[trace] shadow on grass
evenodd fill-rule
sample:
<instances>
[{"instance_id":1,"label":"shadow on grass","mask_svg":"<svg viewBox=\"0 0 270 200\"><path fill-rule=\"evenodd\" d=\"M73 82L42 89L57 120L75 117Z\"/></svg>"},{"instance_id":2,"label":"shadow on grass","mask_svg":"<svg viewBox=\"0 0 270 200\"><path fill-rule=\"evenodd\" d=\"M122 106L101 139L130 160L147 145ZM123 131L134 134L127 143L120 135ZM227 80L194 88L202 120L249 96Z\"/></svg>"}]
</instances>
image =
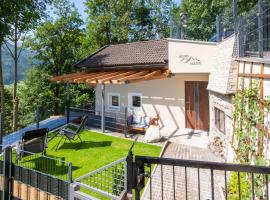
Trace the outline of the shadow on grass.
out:
<instances>
[{"instance_id":1,"label":"shadow on grass","mask_svg":"<svg viewBox=\"0 0 270 200\"><path fill-rule=\"evenodd\" d=\"M63 149L72 149L76 150L87 149L91 148L104 147L111 146L112 142L113 141L105 141L99 142L89 141L85 141L81 143L79 142L80 143L75 143L67 142L60 146L58 150Z\"/></svg>"},{"instance_id":2,"label":"shadow on grass","mask_svg":"<svg viewBox=\"0 0 270 200\"><path fill-rule=\"evenodd\" d=\"M59 160L65 161L65 158L60 158L60 160L56 157L52 157L52 159L47 158L45 157L41 157L31 158L31 156L26 156L19 161L19 165L24 167L38 171L44 173L58 177L62 179L67 179L68 177L68 165L66 162L62 162ZM72 171L74 171L81 168L81 167L76 166L72 166Z\"/></svg>"}]
</instances>

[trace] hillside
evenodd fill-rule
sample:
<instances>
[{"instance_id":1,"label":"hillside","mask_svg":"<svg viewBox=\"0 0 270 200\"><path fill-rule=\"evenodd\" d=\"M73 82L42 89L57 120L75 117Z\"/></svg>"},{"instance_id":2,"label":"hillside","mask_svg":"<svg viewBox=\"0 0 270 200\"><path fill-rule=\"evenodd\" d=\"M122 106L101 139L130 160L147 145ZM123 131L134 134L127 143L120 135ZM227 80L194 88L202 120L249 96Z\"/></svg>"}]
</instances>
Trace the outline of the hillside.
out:
<instances>
[{"instance_id":1,"label":"hillside","mask_svg":"<svg viewBox=\"0 0 270 200\"><path fill-rule=\"evenodd\" d=\"M5 46L2 47L3 53L3 72L4 76L3 76L5 85L6 84L10 84L13 83L14 79L14 73L13 68L14 62L9 52ZM23 50L21 53L19 60L18 73L18 78L19 80L23 79L24 73L27 69L31 67L30 60L31 55L32 53L28 50ZM13 47L10 43L9 45L10 49L13 49Z\"/></svg>"}]
</instances>

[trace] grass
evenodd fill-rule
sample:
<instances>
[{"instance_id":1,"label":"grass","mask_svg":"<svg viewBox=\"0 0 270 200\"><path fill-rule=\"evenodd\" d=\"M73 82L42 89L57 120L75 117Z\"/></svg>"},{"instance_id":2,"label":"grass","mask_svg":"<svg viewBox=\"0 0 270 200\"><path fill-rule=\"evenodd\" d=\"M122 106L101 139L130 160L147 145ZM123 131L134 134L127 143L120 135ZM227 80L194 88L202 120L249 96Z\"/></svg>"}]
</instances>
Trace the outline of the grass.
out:
<instances>
[{"instance_id":1,"label":"grass","mask_svg":"<svg viewBox=\"0 0 270 200\"><path fill-rule=\"evenodd\" d=\"M67 141L64 144L62 143L57 151L52 148L58 143L60 139L59 137L55 138L50 142L46 152L47 156L56 158L64 160L68 162L72 162L73 168L73 178L76 178L97 169L121 158L127 156L128 151L133 142L129 140L115 137L95 132L85 130L81 133L81 137L83 141L83 144L79 141L71 143ZM161 151L161 147L153 145L137 142L134 147L133 151L134 155L160 156L159 155Z\"/></svg>"}]
</instances>

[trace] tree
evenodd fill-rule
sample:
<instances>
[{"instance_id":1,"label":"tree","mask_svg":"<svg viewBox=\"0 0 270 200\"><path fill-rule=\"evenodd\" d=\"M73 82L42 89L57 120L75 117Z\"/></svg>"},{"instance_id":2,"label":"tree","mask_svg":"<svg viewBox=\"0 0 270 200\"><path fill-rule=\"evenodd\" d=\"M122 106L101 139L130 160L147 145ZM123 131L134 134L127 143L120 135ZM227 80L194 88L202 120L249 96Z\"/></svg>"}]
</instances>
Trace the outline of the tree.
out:
<instances>
[{"instance_id":1,"label":"tree","mask_svg":"<svg viewBox=\"0 0 270 200\"><path fill-rule=\"evenodd\" d=\"M20 50L17 43L21 40L25 41L21 36L25 33L34 28L45 14L46 7L46 3L49 3L49 0L23 0L19 1L13 1L13 8L12 10L13 16L9 22L12 29L8 37L9 41L5 42L6 46L14 60L14 75L13 98L13 131L17 131L18 111L18 100L17 93L18 71L18 62L23 46L22 44ZM13 42L14 46L14 51L11 50L6 42Z\"/></svg>"},{"instance_id":2,"label":"tree","mask_svg":"<svg viewBox=\"0 0 270 200\"><path fill-rule=\"evenodd\" d=\"M10 30L10 27L8 23L10 20L12 16L12 5L11 1L7 0L1 0L0 9L0 88L1 108L1 118L2 116L1 125L2 129L0 135L1 140L0 142L2 142L2 137L3 132L5 129L3 121L4 121L5 117L5 91L3 78L2 63L2 46L4 42L5 37L7 36Z\"/></svg>"},{"instance_id":3,"label":"tree","mask_svg":"<svg viewBox=\"0 0 270 200\"><path fill-rule=\"evenodd\" d=\"M83 22L80 18L79 14L75 7L66 0L58 0L54 2L55 12L54 10L55 19L49 19L47 20L39 26L37 28L33 37L28 38L27 46L31 48L35 52L34 59L39 61L36 65L41 68L47 71L49 75L54 76L58 76L72 71L72 65L78 60L77 55L77 51L79 51L81 47L81 38L83 34L82 26ZM61 104L62 95L65 88L60 86L59 84L54 84L54 97L58 100L54 102L54 113L58 114L63 110L59 107Z\"/></svg>"},{"instance_id":4,"label":"tree","mask_svg":"<svg viewBox=\"0 0 270 200\"><path fill-rule=\"evenodd\" d=\"M169 36L169 22L170 8L173 0L157 0L153 1L149 0L87 0L86 3L88 16L87 25L86 36L83 40L84 54L85 56L99 48L105 45L123 43L132 41L145 40L167 37Z\"/></svg>"}]
</instances>

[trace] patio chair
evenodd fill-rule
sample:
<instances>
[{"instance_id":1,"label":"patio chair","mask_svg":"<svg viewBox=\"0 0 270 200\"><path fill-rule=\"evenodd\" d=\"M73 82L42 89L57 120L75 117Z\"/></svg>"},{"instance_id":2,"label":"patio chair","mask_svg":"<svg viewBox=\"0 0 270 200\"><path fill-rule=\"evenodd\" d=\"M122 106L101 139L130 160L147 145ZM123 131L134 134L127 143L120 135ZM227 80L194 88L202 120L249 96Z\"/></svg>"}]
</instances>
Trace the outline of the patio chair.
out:
<instances>
[{"instance_id":1,"label":"patio chair","mask_svg":"<svg viewBox=\"0 0 270 200\"><path fill-rule=\"evenodd\" d=\"M45 155L46 153L46 147L48 130L47 128L43 128L41 129L37 129L25 132L22 138L22 140L19 146L20 149L19 150L17 153L17 159L19 159L30 154L26 152L35 153L42 153L42 155Z\"/></svg>"},{"instance_id":2,"label":"patio chair","mask_svg":"<svg viewBox=\"0 0 270 200\"><path fill-rule=\"evenodd\" d=\"M66 140L69 140L69 142L80 140L81 144L83 142L80 136L81 131L84 129L87 121L88 117L89 116L85 115L81 118L81 122L80 124L70 123L66 125L59 130L59 134L61 135L61 138L56 147L56 151L58 149L59 145L64 138L64 144Z\"/></svg>"}]
</instances>

